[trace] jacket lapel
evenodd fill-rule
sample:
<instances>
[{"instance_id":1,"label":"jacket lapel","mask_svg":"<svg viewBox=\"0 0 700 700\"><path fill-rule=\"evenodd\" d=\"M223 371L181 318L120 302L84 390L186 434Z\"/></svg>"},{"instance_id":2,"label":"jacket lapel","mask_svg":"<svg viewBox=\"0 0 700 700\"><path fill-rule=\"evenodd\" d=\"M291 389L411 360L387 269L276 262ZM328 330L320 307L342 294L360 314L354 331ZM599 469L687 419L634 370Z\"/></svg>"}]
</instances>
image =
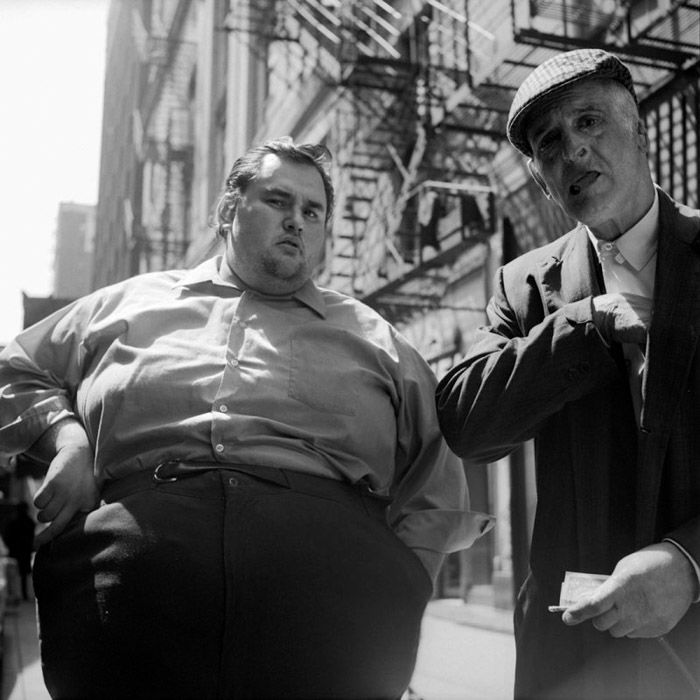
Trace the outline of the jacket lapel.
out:
<instances>
[{"instance_id":1,"label":"jacket lapel","mask_svg":"<svg viewBox=\"0 0 700 700\"><path fill-rule=\"evenodd\" d=\"M542 263L538 282L543 302L548 313L553 313L564 304L582 299L589 296L601 293L595 269L595 264L587 232L584 225L580 225L570 233L570 239L560 258L552 257Z\"/></svg>"},{"instance_id":2,"label":"jacket lapel","mask_svg":"<svg viewBox=\"0 0 700 700\"><path fill-rule=\"evenodd\" d=\"M647 543L652 538L664 459L674 418L686 388L688 377L696 351L700 322L700 219L678 211L674 202L659 190L659 234L654 309L647 345L647 360L643 386L644 405L641 418L642 443L644 448L640 452L639 476L637 497L638 535L640 544Z\"/></svg>"}]
</instances>

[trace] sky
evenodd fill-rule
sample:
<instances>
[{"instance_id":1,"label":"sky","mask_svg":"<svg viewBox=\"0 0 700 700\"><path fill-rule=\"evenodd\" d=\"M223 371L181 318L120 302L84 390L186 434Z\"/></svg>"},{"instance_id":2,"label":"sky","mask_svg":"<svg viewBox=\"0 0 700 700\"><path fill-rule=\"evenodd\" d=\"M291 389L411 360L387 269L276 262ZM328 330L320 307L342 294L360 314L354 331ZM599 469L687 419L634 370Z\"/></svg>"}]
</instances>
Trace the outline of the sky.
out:
<instances>
[{"instance_id":1,"label":"sky","mask_svg":"<svg viewBox=\"0 0 700 700\"><path fill-rule=\"evenodd\" d=\"M59 202L97 204L107 16L109 0L0 0L0 343L6 343L22 329L22 291L31 296L46 296L52 292L54 236Z\"/></svg>"}]
</instances>

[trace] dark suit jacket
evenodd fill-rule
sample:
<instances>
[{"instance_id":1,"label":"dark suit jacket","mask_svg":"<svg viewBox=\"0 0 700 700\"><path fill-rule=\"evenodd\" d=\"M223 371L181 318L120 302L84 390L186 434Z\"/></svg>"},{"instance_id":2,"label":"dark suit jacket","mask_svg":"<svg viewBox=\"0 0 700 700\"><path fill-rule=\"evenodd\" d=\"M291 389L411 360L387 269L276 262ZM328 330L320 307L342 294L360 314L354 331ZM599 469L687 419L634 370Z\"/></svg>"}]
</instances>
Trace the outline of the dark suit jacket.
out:
<instances>
[{"instance_id":1,"label":"dark suit jacket","mask_svg":"<svg viewBox=\"0 0 700 700\"><path fill-rule=\"evenodd\" d=\"M700 212L678 205L660 191L660 225L654 308L648 343L641 427L636 424L621 347L607 348L592 323L590 296L602 293L593 249L583 226L501 268L488 310L489 326L481 330L465 359L441 381L437 391L438 410L443 431L451 448L462 457L487 462L502 457L524 440L535 438L538 502L531 548L531 572L516 607L517 697L608 698L697 698L658 640L615 639L586 623L569 629L546 606L557 602L565 570L609 574L622 556L665 537L673 537L700 563L700 279ZM694 605L667 638L700 679L700 605Z\"/></svg>"}]
</instances>

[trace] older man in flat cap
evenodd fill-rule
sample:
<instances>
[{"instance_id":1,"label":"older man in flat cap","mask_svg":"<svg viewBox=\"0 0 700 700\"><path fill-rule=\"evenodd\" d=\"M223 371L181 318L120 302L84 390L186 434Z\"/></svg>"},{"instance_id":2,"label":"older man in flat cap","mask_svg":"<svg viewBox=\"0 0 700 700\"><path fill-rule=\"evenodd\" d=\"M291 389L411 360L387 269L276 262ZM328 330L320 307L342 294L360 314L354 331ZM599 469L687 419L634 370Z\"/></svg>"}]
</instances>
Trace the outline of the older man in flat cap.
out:
<instances>
[{"instance_id":1,"label":"older man in flat cap","mask_svg":"<svg viewBox=\"0 0 700 700\"><path fill-rule=\"evenodd\" d=\"M629 70L614 56L601 50L578 50L555 56L535 69L516 92L509 118L508 139L526 158L536 183L579 225L554 242L524 255L499 270L488 309L488 321L462 363L445 377L436 391L441 425L452 449L463 457L489 463L504 456L522 441L535 438L538 504L531 549L530 574L519 596L515 617L517 650L516 698L665 698L699 698L700 687L700 366L700 213L676 202L653 184L648 164L648 142Z\"/></svg>"}]
</instances>

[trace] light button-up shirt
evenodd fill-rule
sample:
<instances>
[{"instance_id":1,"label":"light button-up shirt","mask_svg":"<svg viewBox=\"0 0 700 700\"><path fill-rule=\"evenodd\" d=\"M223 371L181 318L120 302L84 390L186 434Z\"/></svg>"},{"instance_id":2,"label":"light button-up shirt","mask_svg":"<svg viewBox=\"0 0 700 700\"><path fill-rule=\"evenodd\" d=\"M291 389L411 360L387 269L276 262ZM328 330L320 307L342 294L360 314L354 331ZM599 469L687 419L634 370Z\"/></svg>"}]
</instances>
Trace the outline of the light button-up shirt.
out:
<instances>
[{"instance_id":1,"label":"light button-up shirt","mask_svg":"<svg viewBox=\"0 0 700 700\"><path fill-rule=\"evenodd\" d=\"M648 300L650 308L653 301L657 254L659 195L655 192L655 197L649 210L634 226L613 241L598 240L589 229L588 234L597 252L601 265L606 292L633 294ZM629 368L630 389L635 407L635 418L639 422L643 403L642 389L645 360L642 349L633 344L622 343L623 352ZM642 320L649 324L651 318L642 315Z\"/></svg>"},{"instance_id":2,"label":"light button-up shirt","mask_svg":"<svg viewBox=\"0 0 700 700\"><path fill-rule=\"evenodd\" d=\"M469 546L490 523L490 518L469 512L469 499L462 464L447 448L438 426L434 399L435 377L417 351L389 324L370 308L347 296L308 283L290 297L267 297L246 288L239 280L220 277L220 259L213 259L192 270L148 273L97 291L22 332L0 355L0 451L14 455L27 450L50 425L67 416L75 416L85 428L95 452L95 471L99 480L116 479L168 460L213 461L273 466L365 485L375 492L392 500L388 523L409 547L445 553Z\"/></svg>"}]
</instances>

